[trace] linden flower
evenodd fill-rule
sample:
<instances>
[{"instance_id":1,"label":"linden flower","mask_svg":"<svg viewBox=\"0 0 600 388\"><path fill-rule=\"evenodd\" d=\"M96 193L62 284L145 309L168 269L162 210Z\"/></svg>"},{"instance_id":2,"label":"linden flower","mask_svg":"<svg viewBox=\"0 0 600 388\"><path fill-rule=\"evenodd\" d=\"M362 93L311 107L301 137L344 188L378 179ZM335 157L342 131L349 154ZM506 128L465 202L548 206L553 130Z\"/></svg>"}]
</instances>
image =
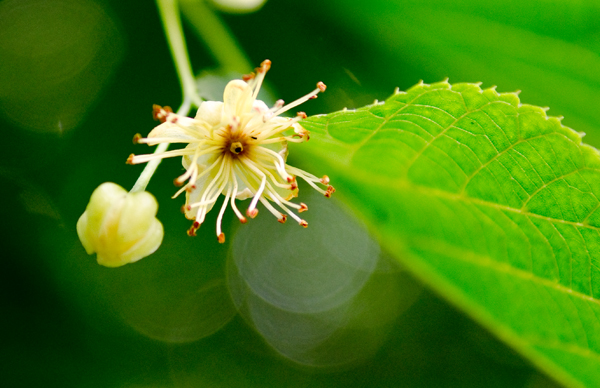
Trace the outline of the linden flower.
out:
<instances>
[{"instance_id":1,"label":"linden flower","mask_svg":"<svg viewBox=\"0 0 600 388\"><path fill-rule=\"evenodd\" d=\"M195 221L187 233L193 236L222 193L225 199L218 215L216 233L220 243L226 241L221 229L222 218L229 202L237 217L245 224L246 219L236 206L235 200L252 199L245 214L253 219L259 213L256 207L259 200L281 223L285 222L288 214L302 226L307 227L307 222L294 213L290 208L302 212L308 209L304 203L297 204L289 201L299 193L296 177L303 179L316 190L328 197L335 191L326 175L320 178L287 164L287 142L303 142L309 140L309 133L298 122L307 115L300 111L295 118L279 117L285 112L316 96L320 92L325 91L326 87L322 82L317 83L317 88L305 96L287 105L280 99L271 109L262 101L256 99L263 80L272 63L267 59L252 74L244 76L244 80L231 80L224 90L223 102L207 101L201 103L195 118L184 117L173 113L169 108L154 107L154 116L163 122L149 133L147 138L136 135L136 142L152 145L163 143L187 143L186 148L147 155L129 155L128 164L146 163L152 159L182 156L182 164L187 171L173 181L179 186L184 185L172 198L186 191L186 201L183 210L187 218ZM276 209L271 202L281 210Z\"/></svg>"},{"instance_id":2,"label":"linden flower","mask_svg":"<svg viewBox=\"0 0 600 388\"><path fill-rule=\"evenodd\" d=\"M97 260L99 264L108 267L116 267L137 261L155 252L161 244L163 237L163 226L156 218L158 206L155 198L148 192L128 192L116 183L107 182L100 185L93 193L85 211L77 222L77 231L81 242L88 254L97 253Z\"/></svg>"}]
</instances>

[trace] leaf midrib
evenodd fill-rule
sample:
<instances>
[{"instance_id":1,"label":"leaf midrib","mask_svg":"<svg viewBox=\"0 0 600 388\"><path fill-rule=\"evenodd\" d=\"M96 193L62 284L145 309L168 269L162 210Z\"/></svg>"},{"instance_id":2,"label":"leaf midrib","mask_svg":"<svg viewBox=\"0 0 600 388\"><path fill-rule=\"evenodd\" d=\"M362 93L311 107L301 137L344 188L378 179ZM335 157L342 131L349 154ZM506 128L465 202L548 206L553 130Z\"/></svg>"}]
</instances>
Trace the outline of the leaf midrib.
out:
<instances>
[{"instance_id":1,"label":"leaf midrib","mask_svg":"<svg viewBox=\"0 0 600 388\"><path fill-rule=\"evenodd\" d=\"M600 228L586 223L577 222L559 219L529 212L524 210L492 202L477 198L470 197L463 194L457 194L450 192L425 186L415 184L409 181L402 181L402 183L395 185L398 190L407 188L426 194L431 194L438 197L481 205L501 210L508 211L529 217L533 217L555 223L560 223L577 227L585 228L593 230L600 234Z\"/></svg>"}]
</instances>

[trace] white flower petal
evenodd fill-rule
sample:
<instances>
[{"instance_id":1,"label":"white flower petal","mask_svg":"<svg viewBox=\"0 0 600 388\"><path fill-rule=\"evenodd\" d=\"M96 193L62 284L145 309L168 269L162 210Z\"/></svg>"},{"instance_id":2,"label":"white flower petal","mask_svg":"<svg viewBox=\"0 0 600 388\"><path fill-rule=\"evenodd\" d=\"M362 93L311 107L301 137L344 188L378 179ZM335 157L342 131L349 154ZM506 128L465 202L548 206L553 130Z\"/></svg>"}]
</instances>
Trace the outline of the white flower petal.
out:
<instances>
[{"instance_id":1,"label":"white flower petal","mask_svg":"<svg viewBox=\"0 0 600 388\"><path fill-rule=\"evenodd\" d=\"M252 105L252 108L258 112L262 114L263 114L269 111L269 107L261 100L255 100Z\"/></svg>"},{"instance_id":2,"label":"white flower petal","mask_svg":"<svg viewBox=\"0 0 600 388\"><path fill-rule=\"evenodd\" d=\"M288 148L287 141L283 140L284 141L274 143L266 144L262 144L261 147L267 148L277 153L283 158L284 162L287 161L288 152Z\"/></svg>"},{"instance_id":3,"label":"white flower petal","mask_svg":"<svg viewBox=\"0 0 600 388\"><path fill-rule=\"evenodd\" d=\"M186 205L192 205L200 201L205 191L206 186L214 179L215 174L211 173L206 176L202 177L196 181L196 188L190 192L186 193ZM191 220L195 219L199 211L200 207L196 206L189 209L186 206L185 213L186 218ZM216 201L205 205L203 208L206 208L206 213L208 213L213 207Z\"/></svg>"},{"instance_id":4,"label":"white flower petal","mask_svg":"<svg viewBox=\"0 0 600 388\"><path fill-rule=\"evenodd\" d=\"M191 141L195 140L195 138L178 126L168 122L166 122L161 124L156 127L148 134L146 144L151 145L155 145L161 142L159 141L154 141L151 139L158 139L162 138L177 139L184 141Z\"/></svg>"},{"instance_id":5,"label":"white flower petal","mask_svg":"<svg viewBox=\"0 0 600 388\"><path fill-rule=\"evenodd\" d=\"M200 120L204 121L212 127L218 126L221 122L223 110L224 103L219 101L205 101L201 103L196 115L196 120Z\"/></svg>"},{"instance_id":6,"label":"white flower petal","mask_svg":"<svg viewBox=\"0 0 600 388\"><path fill-rule=\"evenodd\" d=\"M227 85L224 91L224 98L223 119L229 121L232 116L239 116L244 113L250 111L253 102L252 95L252 88L245 82L241 80L232 80Z\"/></svg>"},{"instance_id":7,"label":"white flower petal","mask_svg":"<svg viewBox=\"0 0 600 388\"><path fill-rule=\"evenodd\" d=\"M244 200L253 197L254 195L250 190L248 187L242 186L245 187L241 192L239 190L238 193L236 196L236 199L240 200ZM240 186L244 184L238 180L238 183Z\"/></svg>"}]
</instances>

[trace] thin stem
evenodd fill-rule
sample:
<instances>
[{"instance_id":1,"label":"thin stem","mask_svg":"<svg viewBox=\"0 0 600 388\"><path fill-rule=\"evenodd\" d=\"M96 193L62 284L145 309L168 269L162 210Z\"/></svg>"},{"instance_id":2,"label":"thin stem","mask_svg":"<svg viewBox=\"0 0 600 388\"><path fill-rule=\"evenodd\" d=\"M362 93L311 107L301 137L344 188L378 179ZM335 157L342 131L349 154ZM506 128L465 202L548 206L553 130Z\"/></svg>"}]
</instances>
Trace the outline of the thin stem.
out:
<instances>
[{"instance_id":1,"label":"thin stem","mask_svg":"<svg viewBox=\"0 0 600 388\"><path fill-rule=\"evenodd\" d=\"M253 68L245 54L240 48L237 43L231 32L221 20L206 3L205 0L180 0L182 12L200 38L204 41L208 48L220 65L224 72L231 72L244 73Z\"/></svg>"},{"instance_id":2,"label":"thin stem","mask_svg":"<svg viewBox=\"0 0 600 388\"><path fill-rule=\"evenodd\" d=\"M130 192L140 192L145 190L151 178L156 170L162 159L155 159L148 162ZM184 116L188 114L191 108L191 99L186 96L180 108L177 110L176 114ZM168 149L169 143L162 143L157 146L154 152L156 154L165 152Z\"/></svg>"},{"instance_id":3,"label":"thin stem","mask_svg":"<svg viewBox=\"0 0 600 388\"><path fill-rule=\"evenodd\" d=\"M183 91L183 99L189 98L195 105L199 106L202 100L198 96L195 79L190 64L189 57L183 34L178 4L178 0L156 0L162 22L169 45L170 50L176 67L178 75Z\"/></svg>"},{"instance_id":4,"label":"thin stem","mask_svg":"<svg viewBox=\"0 0 600 388\"><path fill-rule=\"evenodd\" d=\"M228 29L209 7L201 0L156 0L159 12L182 89L183 102L176 114L184 116L188 114L192 104L199 106L202 101L197 92L196 82L192 71L188 53L184 38L179 9L179 1L185 14L198 34L204 40L224 71L228 72L232 71L242 73L250 69L251 65ZM144 191L162 159L154 159L147 164L130 192ZM158 145L154 152L156 154L165 152L170 144L163 143Z\"/></svg>"}]
</instances>

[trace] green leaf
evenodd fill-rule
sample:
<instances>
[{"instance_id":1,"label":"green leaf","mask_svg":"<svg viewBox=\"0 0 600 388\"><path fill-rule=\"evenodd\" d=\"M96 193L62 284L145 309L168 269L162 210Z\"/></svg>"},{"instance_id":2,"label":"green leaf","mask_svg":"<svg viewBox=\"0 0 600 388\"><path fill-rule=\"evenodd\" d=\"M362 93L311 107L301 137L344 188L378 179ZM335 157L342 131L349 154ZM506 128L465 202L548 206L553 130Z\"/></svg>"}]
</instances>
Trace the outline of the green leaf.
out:
<instances>
[{"instance_id":1,"label":"green leaf","mask_svg":"<svg viewBox=\"0 0 600 388\"><path fill-rule=\"evenodd\" d=\"M449 84L445 81L433 85L419 84L406 92L397 92L386 101L352 111L347 110L304 120L303 125L312 132L311 142L301 148L309 153L313 171L327 171L339 193L362 214L385 247L424 282L465 311L555 379L570 386L596 386L600 378L600 160L598 150L581 143L581 135L561 124L559 119L546 116L545 109L520 103L517 93L498 94L494 89L483 90L476 84Z\"/></svg>"},{"instance_id":2,"label":"green leaf","mask_svg":"<svg viewBox=\"0 0 600 388\"><path fill-rule=\"evenodd\" d=\"M600 3L596 1L526 1L508 0L484 2L473 0L450 1L440 0L421 1L399 0L345 1L321 2L333 19L345 26L351 35L349 39L367 40L377 52L370 55L379 59L377 74L409 86L420 78L435 79L449 77L451 81L477 79L486 83L502 85L509 90L522 89L529 102L552 107L556 115L564 115L569 125L589 134L591 144L600 144L600 116L593 114L597 109L598 93L600 86L600 47L597 32L600 27Z\"/></svg>"}]
</instances>

